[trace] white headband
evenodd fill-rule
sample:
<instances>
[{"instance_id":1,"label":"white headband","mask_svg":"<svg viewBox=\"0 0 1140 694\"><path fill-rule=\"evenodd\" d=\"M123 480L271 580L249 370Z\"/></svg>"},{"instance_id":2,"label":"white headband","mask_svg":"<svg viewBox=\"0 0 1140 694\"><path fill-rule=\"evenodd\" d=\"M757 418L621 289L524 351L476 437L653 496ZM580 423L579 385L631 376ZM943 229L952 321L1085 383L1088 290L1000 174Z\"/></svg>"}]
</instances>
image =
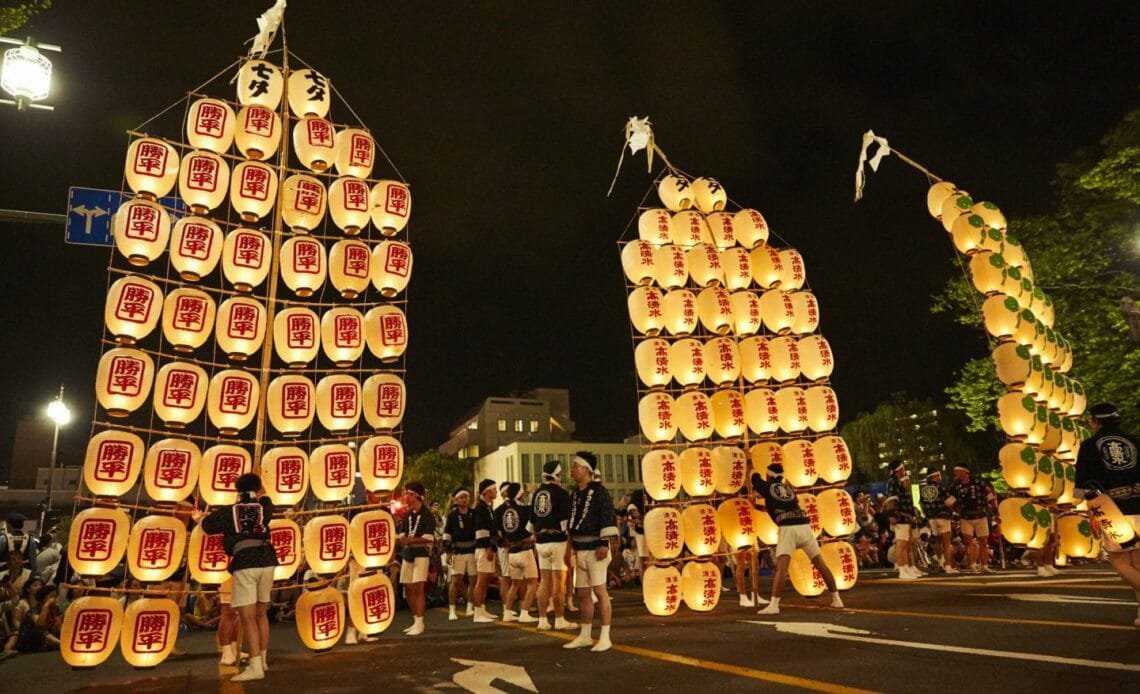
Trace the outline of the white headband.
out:
<instances>
[{"instance_id":1,"label":"white headband","mask_svg":"<svg viewBox=\"0 0 1140 694\"><path fill-rule=\"evenodd\" d=\"M574 465L578 465L586 467L593 470L593 468L588 461L583 458L579 456L575 456L572 462Z\"/></svg>"},{"instance_id":2,"label":"white headband","mask_svg":"<svg viewBox=\"0 0 1140 694\"><path fill-rule=\"evenodd\" d=\"M561 467L559 464L552 472L548 473L543 473L543 478L550 480L554 479L560 476L561 472Z\"/></svg>"}]
</instances>

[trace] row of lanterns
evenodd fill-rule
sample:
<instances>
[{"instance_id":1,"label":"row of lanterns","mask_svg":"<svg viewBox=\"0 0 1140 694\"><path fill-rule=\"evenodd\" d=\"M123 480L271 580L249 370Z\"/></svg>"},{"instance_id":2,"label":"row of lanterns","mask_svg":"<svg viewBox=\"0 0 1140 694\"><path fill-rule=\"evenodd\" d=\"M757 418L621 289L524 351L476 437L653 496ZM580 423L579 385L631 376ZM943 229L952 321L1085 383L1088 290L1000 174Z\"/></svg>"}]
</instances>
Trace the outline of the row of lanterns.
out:
<instances>
[{"instance_id":1,"label":"row of lanterns","mask_svg":"<svg viewBox=\"0 0 1140 694\"><path fill-rule=\"evenodd\" d=\"M686 336L696 331L699 325L713 335L750 335L759 332L762 327L771 333L805 335L816 331L820 321L818 301L810 291L787 291L772 289L759 294L746 290L731 292L721 287L709 287L695 293L686 289L674 289L663 292L656 287L642 285L630 292L627 301L630 318L636 333L652 337L665 333L675 336Z\"/></svg>"},{"instance_id":2,"label":"row of lanterns","mask_svg":"<svg viewBox=\"0 0 1140 694\"><path fill-rule=\"evenodd\" d=\"M1049 499L1059 504L1074 505L1078 501L1074 498L1075 484L1075 464L1041 453L1032 446L1016 442L1006 444L999 452L999 459L1003 478L1012 490L1026 491L1032 497Z\"/></svg>"},{"instance_id":3,"label":"row of lanterns","mask_svg":"<svg viewBox=\"0 0 1140 694\"><path fill-rule=\"evenodd\" d=\"M1087 430L1074 421L1073 417L1061 415L1036 402L1033 396L1016 391L1011 391L1001 396L997 401L999 420L1002 430L1011 439L1028 443L1045 452L1051 453L1065 460L1074 460L1081 440L1087 435Z\"/></svg>"},{"instance_id":4,"label":"row of lanterns","mask_svg":"<svg viewBox=\"0 0 1140 694\"><path fill-rule=\"evenodd\" d=\"M685 287L691 281L696 287L724 287L730 290L740 290L754 286L764 289L778 289L793 291L801 289L806 281L803 259L798 251L791 248L778 250L766 245L761 245L750 251L743 248L731 248L720 250L713 244L700 243L689 248L671 244L658 247L646 240L635 240L626 244L621 253L622 266L628 281L636 285L655 284L664 289Z\"/></svg>"},{"instance_id":5,"label":"row of lanterns","mask_svg":"<svg viewBox=\"0 0 1140 694\"><path fill-rule=\"evenodd\" d=\"M636 345L634 354L636 370L642 383L652 389L665 388L673 382L685 388L700 386L707 380L717 386L736 384L741 376L749 383L787 383L802 378L812 382L821 382L830 376L834 368L834 358L829 342L819 334L797 338L792 336L774 337L755 336L738 341L723 336L703 341L693 338L685 338L670 342L660 336L643 340Z\"/></svg>"},{"instance_id":6,"label":"row of lanterns","mask_svg":"<svg viewBox=\"0 0 1140 694\"><path fill-rule=\"evenodd\" d=\"M675 399L665 392L653 391L642 397L639 406L639 421L643 435L652 444L674 441L678 433L687 441L704 441L715 435L725 439L735 439L743 435L746 428L757 435L773 434L778 430L790 435L810 430L819 433L831 431L837 426L839 413L836 395L829 386L819 385L807 388L787 387L771 390L764 388L752 389L745 394L733 389L718 390L710 396L696 390L687 391Z\"/></svg>"},{"instance_id":7,"label":"row of lanterns","mask_svg":"<svg viewBox=\"0 0 1140 694\"><path fill-rule=\"evenodd\" d=\"M165 296L157 283L138 276L125 276L114 282L108 291L104 315L104 325L117 343L130 346L149 336L161 322L163 336L176 352L191 352L203 346L213 336L219 349L235 361L244 361L262 348L268 326L266 306L256 298L235 295L218 305L210 294L194 288L178 288ZM383 304L370 309L367 314L346 305L328 309L320 317L312 310L299 305L281 309L274 316L273 337L276 354L291 367L300 368L313 361L322 350L327 358L340 367L351 365L361 357L365 348L384 363L396 361L407 348L408 332L406 316L398 306Z\"/></svg>"},{"instance_id":8,"label":"row of lanterns","mask_svg":"<svg viewBox=\"0 0 1140 694\"><path fill-rule=\"evenodd\" d=\"M1072 345L1064 336L1037 318L1031 309L1021 307L1013 297L999 293L989 296L982 306L983 321L988 333L1002 342L1009 342L1026 346L1031 354L1040 357L1043 363L1052 365L1055 370L1064 373L1068 372L1072 365Z\"/></svg>"},{"instance_id":9,"label":"row of lanterns","mask_svg":"<svg viewBox=\"0 0 1140 694\"><path fill-rule=\"evenodd\" d=\"M1077 416L1085 409L1087 402L1083 387L1077 380L1062 373L1043 361L1039 355L1034 355L1027 346L1009 342L998 344L992 353L996 373L1000 381L1011 391L1019 391L1034 397L1035 402L1046 406L1049 410L1070 416Z\"/></svg>"},{"instance_id":10,"label":"row of lanterns","mask_svg":"<svg viewBox=\"0 0 1140 694\"><path fill-rule=\"evenodd\" d=\"M139 482L140 474L147 496L159 503L181 502L196 492L197 498L212 506L230 505L237 501L235 486L237 478L253 469L253 459L247 448L231 444L217 444L203 451L189 439L164 438L147 447L140 437L130 432L110 429L99 433L90 439L84 461L84 485L94 496L109 498L122 497ZM319 501L341 502L351 495L355 480L359 478L365 489L374 492L395 490L403 473L404 453L401 443L389 434L366 438L357 446L340 443L323 444L308 452L297 446L272 447L264 452L258 470L268 497L276 506L291 506L302 501L310 490Z\"/></svg>"}]
</instances>

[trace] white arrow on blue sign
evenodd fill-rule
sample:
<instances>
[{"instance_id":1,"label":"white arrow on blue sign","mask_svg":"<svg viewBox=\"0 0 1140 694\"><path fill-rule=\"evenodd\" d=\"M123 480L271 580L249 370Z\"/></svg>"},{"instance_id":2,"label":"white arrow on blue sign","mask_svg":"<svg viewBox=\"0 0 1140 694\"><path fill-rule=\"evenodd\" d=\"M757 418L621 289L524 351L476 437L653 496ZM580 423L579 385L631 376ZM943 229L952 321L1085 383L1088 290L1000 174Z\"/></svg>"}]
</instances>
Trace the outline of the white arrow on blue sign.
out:
<instances>
[{"instance_id":1,"label":"white arrow on blue sign","mask_svg":"<svg viewBox=\"0 0 1140 694\"><path fill-rule=\"evenodd\" d=\"M109 246L113 245L111 226L111 217L123 202L133 198L132 194L118 191L75 187L69 187L69 194L65 242L75 244ZM159 199L159 203L169 209L175 209L183 212L187 209L181 199L173 197Z\"/></svg>"}]
</instances>

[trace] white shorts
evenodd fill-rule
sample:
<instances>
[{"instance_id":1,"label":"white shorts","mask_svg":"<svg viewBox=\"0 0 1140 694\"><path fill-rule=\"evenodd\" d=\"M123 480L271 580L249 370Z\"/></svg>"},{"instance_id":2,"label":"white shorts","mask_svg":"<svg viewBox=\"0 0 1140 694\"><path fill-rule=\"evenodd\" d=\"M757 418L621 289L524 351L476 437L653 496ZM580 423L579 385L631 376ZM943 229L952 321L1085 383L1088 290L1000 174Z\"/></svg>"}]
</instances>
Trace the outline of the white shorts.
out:
<instances>
[{"instance_id":1,"label":"white shorts","mask_svg":"<svg viewBox=\"0 0 1140 694\"><path fill-rule=\"evenodd\" d=\"M1102 541L1102 545L1106 551L1111 552L1130 551L1139 547L1135 543L1126 549L1122 548L1105 533L1101 532ZM1136 535L1140 536L1140 514L1124 516L1126 520L1132 527Z\"/></svg>"},{"instance_id":2,"label":"white shorts","mask_svg":"<svg viewBox=\"0 0 1140 694\"><path fill-rule=\"evenodd\" d=\"M232 605L233 579L232 575L228 579L219 586L218 598L220 603L224 605Z\"/></svg>"},{"instance_id":3,"label":"white shorts","mask_svg":"<svg viewBox=\"0 0 1140 694\"><path fill-rule=\"evenodd\" d=\"M971 537L988 538L990 531L987 517L973 519L960 519L960 527L962 535L966 537Z\"/></svg>"},{"instance_id":4,"label":"white shorts","mask_svg":"<svg viewBox=\"0 0 1140 694\"><path fill-rule=\"evenodd\" d=\"M416 557L413 561L403 560L401 564L400 577L400 583L403 584L426 582L429 569L429 557Z\"/></svg>"},{"instance_id":5,"label":"white shorts","mask_svg":"<svg viewBox=\"0 0 1140 694\"><path fill-rule=\"evenodd\" d=\"M819 545L808 523L803 525L778 526L778 539L775 556L790 556L796 548L803 549L807 554L809 559L813 559L821 553Z\"/></svg>"},{"instance_id":6,"label":"white shorts","mask_svg":"<svg viewBox=\"0 0 1140 694\"><path fill-rule=\"evenodd\" d=\"M596 554L596 549L588 550L575 550L575 567L576 588L589 588L607 585L607 570L612 557L607 553L606 559L598 560Z\"/></svg>"},{"instance_id":7,"label":"white shorts","mask_svg":"<svg viewBox=\"0 0 1140 694\"><path fill-rule=\"evenodd\" d=\"M274 567L259 567L238 570L232 573L233 585L231 604L234 608L260 603L268 604L271 600L271 591L273 584Z\"/></svg>"},{"instance_id":8,"label":"white shorts","mask_svg":"<svg viewBox=\"0 0 1140 694\"><path fill-rule=\"evenodd\" d=\"M538 554L538 565L541 570L546 571L565 571L565 559L566 541L560 542L552 542L538 543L536 547Z\"/></svg>"},{"instance_id":9,"label":"white shorts","mask_svg":"<svg viewBox=\"0 0 1140 694\"><path fill-rule=\"evenodd\" d=\"M509 553L508 564L509 562L509 578L513 580L538 579L538 568L534 552L528 549L524 551Z\"/></svg>"},{"instance_id":10,"label":"white shorts","mask_svg":"<svg viewBox=\"0 0 1140 694\"><path fill-rule=\"evenodd\" d=\"M497 573L497 565L493 553L488 557L488 548L477 548L475 553L476 561L477 573L484 574L493 574Z\"/></svg>"},{"instance_id":11,"label":"white shorts","mask_svg":"<svg viewBox=\"0 0 1140 694\"><path fill-rule=\"evenodd\" d=\"M946 534L951 532L951 520L944 518L933 518L929 520L929 524L932 531L935 535L939 535Z\"/></svg>"},{"instance_id":12,"label":"white shorts","mask_svg":"<svg viewBox=\"0 0 1140 694\"><path fill-rule=\"evenodd\" d=\"M450 567L452 572L452 576L474 576L477 572L475 553L465 553L463 554L456 554L450 555Z\"/></svg>"},{"instance_id":13,"label":"white shorts","mask_svg":"<svg viewBox=\"0 0 1140 694\"><path fill-rule=\"evenodd\" d=\"M894 527L894 537L895 541L909 541L911 528L910 524L896 523Z\"/></svg>"},{"instance_id":14,"label":"white shorts","mask_svg":"<svg viewBox=\"0 0 1140 694\"><path fill-rule=\"evenodd\" d=\"M504 577L509 577L509 561L508 550L505 548L499 548L497 551L498 573Z\"/></svg>"}]
</instances>

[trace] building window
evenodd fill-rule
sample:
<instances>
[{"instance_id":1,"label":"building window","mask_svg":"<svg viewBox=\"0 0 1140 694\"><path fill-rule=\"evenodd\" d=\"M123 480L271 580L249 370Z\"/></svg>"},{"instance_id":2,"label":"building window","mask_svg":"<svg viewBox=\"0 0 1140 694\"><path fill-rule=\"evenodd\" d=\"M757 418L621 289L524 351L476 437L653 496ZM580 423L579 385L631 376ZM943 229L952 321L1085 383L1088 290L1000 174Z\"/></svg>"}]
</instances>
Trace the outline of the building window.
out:
<instances>
[{"instance_id":1,"label":"building window","mask_svg":"<svg viewBox=\"0 0 1140 694\"><path fill-rule=\"evenodd\" d=\"M625 467L622 455L614 455L614 465L616 477L616 482L621 483L625 482Z\"/></svg>"},{"instance_id":2,"label":"building window","mask_svg":"<svg viewBox=\"0 0 1140 694\"><path fill-rule=\"evenodd\" d=\"M535 453L533 461L533 478L535 482L543 482L542 475L544 461L543 456Z\"/></svg>"},{"instance_id":3,"label":"building window","mask_svg":"<svg viewBox=\"0 0 1140 694\"><path fill-rule=\"evenodd\" d=\"M520 433L524 432L524 423L522 419L516 419L514 425L514 431Z\"/></svg>"},{"instance_id":4,"label":"building window","mask_svg":"<svg viewBox=\"0 0 1140 694\"><path fill-rule=\"evenodd\" d=\"M530 454L523 453L521 456L522 482L527 483L534 481L531 475L530 458Z\"/></svg>"},{"instance_id":5,"label":"building window","mask_svg":"<svg viewBox=\"0 0 1140 694\"><path fill-rule=\"evenodd\" d=\"M539 433L539 420L530 420L530 433Z\"/></svg>"},{"instance_id":6,"label":"building window","mask_svg":"<svg viewBox=\"0 0 1140 694\"><path fill-rule=\"evenodd\" d=\"M498 419L497 424L498 431L503 432L507 431L507 421L504 419Z\"/></svg>"},{"instance_id":7,"label":"building window","mask_svg":"<svg viewBox=\"0 0 1140 694\"><path fill-rule=\"evenodd\" d=\"M637 481L637 467L635 463L635 459L633 455L626 455L627 472L628 474L627 479L631 482Z\"/></svg>"},{"instance_id":8,"label":"building window","mask_svg":"<svg viewBox=\"0 0 1140 694\"><path fill-rule=\"evenodd\" d=\"M468 424L467 428L470 430L478 430L478 420L476 419L477 420L473 420Z\"/></svg>"},{"instance_id":9,"label":"building window","mask_svg":"<svg viewBox=\"0 0 1140 694\"><path fill-rule=\"evenodd\" d=\"M604 481L607 483L613 483L614 469L610 459L612 457L608 455L604 457L607 459L603 466L604 470Z\"/></svg>"}]
</instances>

